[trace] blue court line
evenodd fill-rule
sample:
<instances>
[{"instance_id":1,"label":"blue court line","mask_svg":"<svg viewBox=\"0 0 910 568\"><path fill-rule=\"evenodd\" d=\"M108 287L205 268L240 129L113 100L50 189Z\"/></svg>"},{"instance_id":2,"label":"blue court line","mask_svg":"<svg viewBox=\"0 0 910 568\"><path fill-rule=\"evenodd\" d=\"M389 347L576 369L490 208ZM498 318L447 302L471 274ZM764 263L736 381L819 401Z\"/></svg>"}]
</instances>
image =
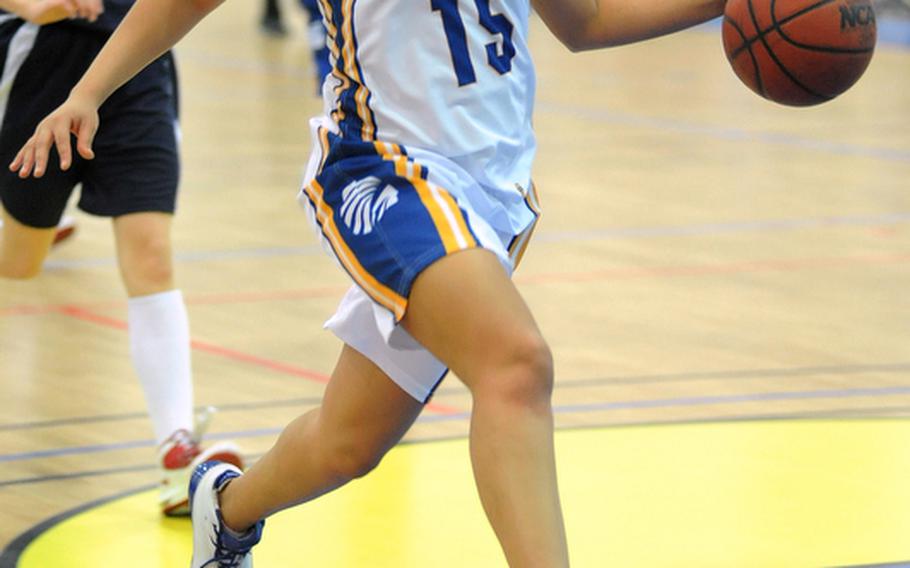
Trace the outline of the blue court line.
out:
<instances>
[{"instance_id":1,"label":"blue court line","mask_svg":"<svg viewBox=\"0 0 910 568\"><path fill-rule=\"evenodd\" d=\"M559 412L569 413L576 412L598 412L614 410L652 408L664 408L757 402L768 401L824 399L831 399L876 396L910 395L910 386L888 387L781 392L770 392L736 395L702 396L615 402L567 405L559 407Z\"/></svg>"},{"instance_id":2,"label":"blue court line","mask_svg":"<svg viewBox=\"0 0 910 568\"><path fill-rule=\"evenodd\" d=\"M897 363L873 365L848 365L758 369L749 369L734 371L712 371L616 376L584 379L561 379L558 384L559 389L597 385L638 384L647 384L686 381L711 380L723 380L727 382L735 380L786 378L836 374L841 376L846 375L886 373L900 373L910 375L910 362L901 362Z\"/></svg>"},{"instance_id":3,"label":"blue court line","mask_svg":"<svg viewBox=\"0 0 910 568\"><path fill-rule=\"evenodd\" d=\"M883 15L878 17L876 22L877 32L877 41L879 46L884 46L895 47L899 49L905 49L910 47L910 11L908 11L908 17L904 18L888 16ZM715 34L719 32L721 26L722 18L718 18L694 28L695 31Z\"/></svg>"},{"instance_id":4,"label":"blue court line","mask_svg":"<svg viewBox=\"0 0 910 568\"><path fill-rule=\"evenodd\" d=\"M536 104L538 110L549 114L565 116L591 123L595 122L632 127L653 129L678 134L697 135L723 141L742 142L757 142L780 146L844 156L870 158L889 162L910 163L910 150L894 148L869 146L809 138L785 133L718 126L677 119L612 111L604 108L600 108L551 103L540 101Z\"/></svg>"},{"instance_id":5,"label":"blue court line","mask_svg":"<svg viewBox=\"0 0 910 568\"><path fill-rule=\"evenodd\" d=\"M575 379L560 379L555 386L559 392L567 389L628 384L642 385L690 381L721 380L727 383L741 380L764 379L786 379L824 375L889 374L893 373L910 374L910 361L897 363L799 367L710 371L695 371L659 374L621 375L595 378ZM56 419L0 424L0 432L30 430L46 428L67 427L77 425L134 420L144 420L148 417L145 411L110 414L100 414ZM322 400L322 396L313 396L237 403L220 403L213 406L219 415L227 412L296 407L306 407L318 405ZM464 386L444 386L436 391L436 397L454 394L462 395L466 392ZM199 411L212 405L203 405L194 410ZM864 413L875 409L865 408ZM849 408L838 412L850 412Z\"/></svg>"},{"instance_id":6,"label":"blue court line","mask_svg":"<svg viewBox=\"0 0 910 568\"><path fill-rule=\"evenodd\" d=\"M624 227L578 231L564 231L544 232L534 236L534 243L548 243L568 241L641 239L667 237L702 236L747 233L779 233L809 229L835 227L861 227L894 225L910 222L910 212L895 212L873 215L851 216L833 216L797 219L775 219L678 225L631 227Z\"/></svg>"},{"instance_id":7,"label":"blue court line","mask_svg":"<svg viewBox=\"0 0 910 568\"><path fill-rule=\"evenodd\" d=\"M888 46L903 49L910 47L910 12L908 12L908 18L890 17L884 16L878 18L876 23L877 31L877 41L879 46ZM717 33L720 28L722 19L718 18L695 28L696 30L711 33Z\"/></svg>"},{"instance_id":8,"label":"blue court line","mask_svg":"<svg viewBox=\"0 0 910 568\"><path fill-rule=\"evenodd\" d=\"M668 408L768 401L851 398L858 397L910 395L910 386L889 387L753 393L751 394L686 397L563 405L554 406L554 413L558 414L611 411L615 410L653 408ZM102 444L6 454L0 455L0 463L73 455L94 453L154 446L154 440L136 440L112 444ZM238 439L262 436L271 436L279 434L285 427L219 433L208 436L205 439ZM469 412L440 415L422 415L418 418L417 423L434 423L460 421L470 418Z\"/></svg>"},{"instance_id":9,"label":"blue court line","mask_svg":"<svg viewBox=\"0 0 910 568\"><path fill-rule=\"evenodd\" d=\"M902 19L880 18L877 22L878 41L881 43L906 48L910 47L910 19Z\"/></svg>"},{"instance_id":10,"label":"blue court line","mask_svg":"<svg viewBox=\"0 0 910 568\"><path fill-rule=\"evenodd\" d=\"M767 219L725 222L609 228L580 231L554 231L537 233L534 238L535 243L577 242L595 240L618 240L672 237L725 235L747 233L779 233L819 228L842 227L868 227L897 225L910 222L910 212L899 211L868 215L852 215L789 219ZM183 263L214 261L243 260L254 258L269 258L323 256L325 251L318 245L297 247L265 247L245 249L198 251L185 251L174 253L175 262ZM45 271L117 266L114 257L78 259L50 259L45 264Z\"/></svg>"}]
</instances>

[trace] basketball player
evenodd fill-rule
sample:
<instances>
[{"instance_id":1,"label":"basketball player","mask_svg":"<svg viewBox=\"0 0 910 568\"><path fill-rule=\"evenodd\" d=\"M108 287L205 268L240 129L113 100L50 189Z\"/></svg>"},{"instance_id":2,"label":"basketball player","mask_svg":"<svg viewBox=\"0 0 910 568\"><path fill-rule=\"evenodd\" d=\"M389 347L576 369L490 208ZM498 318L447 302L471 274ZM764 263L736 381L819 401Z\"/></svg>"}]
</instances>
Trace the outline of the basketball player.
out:
<instances>
[{"instance_id":1,"label":"basketball player","mask_svg":"<svg viewBox=\"0 0 910 568\"><path fill-rule=\"evenodd\" d=\"M412 425L448 368L469 387L473 400L470 441L473 470L482 505L511 567L566 567L569 562L556 476L551 401L553 366L550 351L510 277L539 215L530 176L535 144L531 128L534 76L527 45L528 0L321 0L335 67L324 89L326 114L312 121L314 148L300 200L354 283L327 325L345 344L320 406L290 423L269 452L244 474L231 465L211 462L198 467L191 484L194 531L193 566L251 566L250 548L259 540L265 517L282 509L311 500L371 471ZM175 42L222 0L141 0L64 104L45 120L10 166L24 176L45 170L50 146L56 146L64 165L72 158L67 132L77 131L77 153L90 157L98 107L114 88ZM627 43L679 30L722 14L723 0L536 0L534 8L558 38L575 51Z\"/></svg>"},{"instance_id":2,"label":"basketball player","mask_svg":"<svg viewBox=\"0 0 910 568\"><path fill-rule=\"evenodd\" d=\"M128 315L132 362L143 387L157 445L161 474L160 507L166 515L188 514L186 487L194 465L217 456L239 465L242 461L234 444L222 443L203 450L198 443L202 433L194 423L188 322L184 302L173 283L170 232L178 181L178 161L176 131L177 97L174 68L170 54L164 54L115 93L100 109L104 124L95 141L96 159L80 156L62 168L55 162L31 179L23 179L4 169L0 174L0 196L3 206L3 223L0 238L0 276L22 279L37 275L59 230L58 221L76 184L81 184L79 207L88 213L112 218L120 271L129 298ZM0 0L0 117L0 159L11 160L44 116L65 100L70 91L131 6L130 0Z\"/></svg>"}]
</instances>

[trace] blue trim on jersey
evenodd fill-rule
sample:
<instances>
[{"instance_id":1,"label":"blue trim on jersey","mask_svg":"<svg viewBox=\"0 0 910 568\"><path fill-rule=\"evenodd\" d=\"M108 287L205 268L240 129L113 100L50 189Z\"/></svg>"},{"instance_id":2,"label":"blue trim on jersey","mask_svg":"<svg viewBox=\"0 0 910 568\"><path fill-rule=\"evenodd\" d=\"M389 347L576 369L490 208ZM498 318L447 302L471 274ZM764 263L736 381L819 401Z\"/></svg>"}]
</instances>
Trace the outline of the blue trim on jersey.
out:
<instances>
[{"instance_id":1,"label":"blue trim on jersey","mask_svg":"<svg viewBox=\"0 0 910 568\"><path fill-rule=\"evenodd\" d=\"M372 95L365 83L361 66L357 56L358 46L354 14L356 10L357 0L327 0L332 9L332 23L337 31L334 41L339 53L335 69L348 79L348 86L337 95L338 104L344 116L338 121L337 111L334 115L344 137L361 140L376 140L376 127L375 118L370 106ZM348 22L350 26L350 48L345 50L347 41L345 32ZM357 77L352 77L345 72L348 67L354 67ZM358 104L357 96L365 92L365 98L362 105ZM350 13L345 15L345 3L350 5Z\"/></svg>"}]
</instances>

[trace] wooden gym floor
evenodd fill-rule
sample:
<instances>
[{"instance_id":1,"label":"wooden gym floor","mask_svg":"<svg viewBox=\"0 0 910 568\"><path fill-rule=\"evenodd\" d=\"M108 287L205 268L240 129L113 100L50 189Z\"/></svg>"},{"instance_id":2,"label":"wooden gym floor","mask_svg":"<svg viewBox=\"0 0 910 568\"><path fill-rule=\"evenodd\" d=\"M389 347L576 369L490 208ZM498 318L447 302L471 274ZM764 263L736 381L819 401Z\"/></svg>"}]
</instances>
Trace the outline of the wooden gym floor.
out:
<instances>
[{"instance_id":1,"label":"wooden gym floor","mask_svg":"<svg viewBox=\"0 0 910 568\"><path fill-rule=\"evenodd\" d=\"M854 89L830 104L808 109L783 108L761 100L739 83L725 62L716 26L606 52L572 55L535 20L531 45L540 72L536 124L540 146L535 172L545 216L516 279L550 341L557 361L556 407L560 466L573 556L578 566L838 566L910 561L910 260L910 56L907 25L882 20L887 33L866 75ZM294 36L283 40L259 36L255 2L228 2L180 45L184 173L175 233L178 281L189 303L198 404L219 407L211 434L237 440L252 459L266 450L286 422L317 403L340 346L322 327L348 283L316 243L294 198L309 148L307 119L320 111L299 18ZM151 433L128 357L124 299L114 260L110 222L78 214L78 237L54 252L45 273L33 282L0 282L0 550L0 566L121 565L112 560L127 547L131 565L184 565L189 535L186 521L160 521L149 489L156 480ZM502 566L473 495L464 443L470 402L464 388L451 376L406 440L413 443L396 450L372 477L343 494L271 519L257 566ZM49 529L43 522L79 508L95 511ZM371 499L390 494L401 497L377 509ZM315 550L293 541L327 543Z\"/></svg>"}]
</instances>

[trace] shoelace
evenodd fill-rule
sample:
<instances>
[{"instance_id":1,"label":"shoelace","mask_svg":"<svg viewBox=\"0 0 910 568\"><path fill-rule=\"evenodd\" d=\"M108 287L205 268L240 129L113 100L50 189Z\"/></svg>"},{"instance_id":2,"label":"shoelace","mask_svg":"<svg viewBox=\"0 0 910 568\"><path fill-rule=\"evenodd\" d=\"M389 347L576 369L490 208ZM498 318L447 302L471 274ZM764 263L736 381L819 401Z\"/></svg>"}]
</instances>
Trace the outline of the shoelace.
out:
<instances>
[{"instance_id":1,"label":"shoelace","mask_svg":"<svg viewBox=\"0 0 910 568\"><path fill-rule=\"evenodd\" d=\"M213 538L209 541L215 546L215 551L213 557L204 564L203 568L211 565L217 568L239 568L241 564L249 552L249 548L238 550L231 550L224 547L217 538ZM217 528L213 526L213 529L217 530Z\"/></svg>"}]
</instances>

